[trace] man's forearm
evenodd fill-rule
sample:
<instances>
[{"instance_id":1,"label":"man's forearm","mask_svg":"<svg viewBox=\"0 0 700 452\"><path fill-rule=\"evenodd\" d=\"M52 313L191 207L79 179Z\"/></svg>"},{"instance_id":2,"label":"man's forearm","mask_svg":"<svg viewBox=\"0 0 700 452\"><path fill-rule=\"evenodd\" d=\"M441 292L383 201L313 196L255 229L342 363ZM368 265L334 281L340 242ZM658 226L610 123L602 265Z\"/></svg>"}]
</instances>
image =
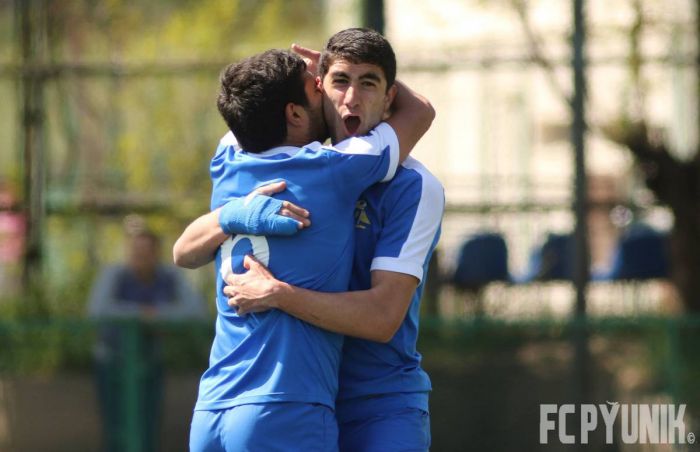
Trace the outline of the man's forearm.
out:
<instances>
[{"instance_id":1,"label":"man's forearm","mask_svg":"<svg viewBox=\"0 0 700 452\"><path fill-rule=\"evenodd\" d=\"M312 291L294 286L276 279L268 269L251 256L246 256L242 265L249 271L241 274L232 274L226 277L227 286L223 290L229 298L228 304L236 309L239 315L255 312L262 312L275 308L321 328L342 334L380 342L387 342L392 338L404 320L419 281L415 276L399 272L376 270L372 271L371 289L358 291L336 293Z\"/></svg>"},{"instance_id":2,"label":"man's forearm","mask_svg":"<svg viewBox=\"0 0 700 452\"><path fill-rule=\"evenodd\" d=\"M225 241L228 236L221 228L218 219L219 210L215 210L198 218L188 226L173 247L173 255L174 263L181 267L195 269L212 261L215 255L217 248Z\"/></svg>"},{"instance_id":3,"label":"man's forearm","mask_svg":"<svg viewBox=\"0 0 700 452\"><path fill-rule=\"evenodd\" d=\"M341 334L379 342L388 342L393 336L398 326L391 322L392 315L386 305L377 299L380 291L374 289L359 291L333 293L313 291L285 284L285 288L277 297L276 307L281 310L291 315L321 328Z\"/></svg>"},{"instance_id":4,"label":"man's forearm","mask_svg":"<svg viewBox=\"0 0 700 452\"><path fill-rule=\"evenodd\" d=\"M400 157L398 161L403 162L407 157L416 144L429 129L435 117L435 111L428 99L416 92L397 79L395 82L397 93L392 106L393 111L390 118L386 121L394 128L399 141Z\"/></svg>"}]
</instances>

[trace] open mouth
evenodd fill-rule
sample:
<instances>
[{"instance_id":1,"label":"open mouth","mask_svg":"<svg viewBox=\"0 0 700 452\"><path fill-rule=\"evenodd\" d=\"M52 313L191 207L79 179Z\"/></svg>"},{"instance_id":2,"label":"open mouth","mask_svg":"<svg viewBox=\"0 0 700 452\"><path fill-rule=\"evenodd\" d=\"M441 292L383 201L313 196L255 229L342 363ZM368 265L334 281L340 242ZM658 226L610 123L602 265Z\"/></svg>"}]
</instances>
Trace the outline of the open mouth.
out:
<instances>
[{"instance_id":1,"label":"open mouth","mask_svg":"<svg viewBox=\"0 0 700 452\"><path fill-rule=\"evenodd\" d=\"M360 118L357 116L348 116L343 119L346 131L350 137L351 136L355 135L359 129L361 122Z\"/></svg>"}]
</instances>

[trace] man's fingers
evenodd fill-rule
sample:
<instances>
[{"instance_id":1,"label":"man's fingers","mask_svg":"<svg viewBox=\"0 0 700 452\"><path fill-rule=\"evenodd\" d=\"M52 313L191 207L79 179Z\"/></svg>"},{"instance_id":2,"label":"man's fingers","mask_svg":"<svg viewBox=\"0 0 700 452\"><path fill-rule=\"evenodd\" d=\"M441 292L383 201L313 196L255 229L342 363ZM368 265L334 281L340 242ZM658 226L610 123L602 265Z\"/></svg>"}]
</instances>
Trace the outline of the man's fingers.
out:
<instances>
[{"instance_id":1,"label":"man's fingers","mask_svg":"<svg viewBox=\"0 0 700 452\"><path fill-rule=\"evenodd\" d=\"M304 47L297 44L292 44L292 50L301 56L304 60L306 64L308 71L313 74L317 76L319 68L318 67L321 53Z\"/></svg>"},{"instance_id":2,"label":"man's fingers","mask_svg":"<svg viewBox=\"0 0 700 452\"><path fill-rule=\"evenodd\" d=\"M279 212L280 215L292 218L301 224L300 228L301 227L309 227L311 223L308 219L309 215L309 211L288 201L284 201L282 204L282 207Z\"/></svg>"},{"instance_id":3,"label":"man's fingers","mask_svg":"<svg viewBox=\"0 0 700 452\"><path fill-rule=\"evenodd\" d=\"M258 267L256 268L264 267L260 261L252 255L246 255L243 262L244 268L248 269L249 270L253 268Z\"/></svg>"},{"instance_id":4,"label":"man's fingers","mask_svg":"<svg viewBox=\"0 0 700 452\"><path fill-rule=\"evenodd\" d=\"M286 236L291 236L297 233L305 227L303 220L299 221L287 215L276 215L274 222L271 229L273 235Z\"/></svg>"},{"instance_id":5,"label":"man's fingers","mask_svg":"<svg viewBox=\"0 0 700 452\"><path fill-rule=\"evenodd\" d=\"M309 217L309 211L288 201L283 201L279 214L288 217L292 218L301 224L300 227L309 227L311 222L305 219ZM287 188L286 181L277 181L258 188L254 192L267 196L284 191Z\"/></svg>"},{"instance_id":6,"label":"man's fingers","mask_svg":"<svg viewBox=\"0 0 700 452\"><path fill-rule=\"evenodd\" d=\"M279 215L280 215L291 218L295 220L300 224L299 228L308 227L311 225L310 221L308 218L302 217L291 211L286 209L282 209L281 211L280 209Z\"/></svg>"},{"instance_id":7,"label":"man's fingers","mask_svg":"<svg viewBox=\"0 0 700 452\"><path fill-rule=\"evenodd\" d=\"M291 47L294 52L305 58L308 58L312 60L312 62L317 63L320 58L321 53L317 51L307 48L295 43L293 43Z\"/></svg>"},{"instance_id":8,"label":"man's fingers","mask_svg":"<svg viewBox=\"0 0 700 452\"><path fill-rule=\"evenodd\" d=\"M254 191L263 195L270 196L273 194L281 192L286 189L286 181L277 181L258 188Z\"/></svg>"},{"instance_id":9,"label":"man's fingers","mask_svg":"<svg viewBox=\"0 0 700 452\"><path fill-rule=\"evenodd\" d=\"M235 308L236 310L236 314L241 317L245 316L248 312L248 310L235 298L231 298L228 303L230 307Z\"/></svg>"},{"instance_id":10,"label":"man's fingers","mask_svg":"<svg viewBox=\"0 0 700 452\"><path fill-rule=\"evenodd\" d=\"M309 212L305 209L292 203L288 201L284 201L282 205L282 209L287 209L291 212L301 217L309 217Z\"/></svg>"},{"instance_id":11,"label":"man's fingers","mask_svg":"<svg viewBox=\"0 0 700 452\"><path fill-rule=\"evenodd\" d=\"M244 259L244 265L252 272L253 280L263 275L270 277L271 275L267 267L254 256L252 255L246 255Z\"/></svg>"},{"instance_id":12,"label":"man's fingers","mask_svg":"<svg viewBox=\"0 0 700 452\"><path fill-rule=\"evenodd\" d=\"M234 308L236 309L236 313L240 316L243 316L248 313L248 310L243 306L241 306L238 299L234 297L230 298L229 297L228 303L229 307Z\"/></svg>"}]
</instances>

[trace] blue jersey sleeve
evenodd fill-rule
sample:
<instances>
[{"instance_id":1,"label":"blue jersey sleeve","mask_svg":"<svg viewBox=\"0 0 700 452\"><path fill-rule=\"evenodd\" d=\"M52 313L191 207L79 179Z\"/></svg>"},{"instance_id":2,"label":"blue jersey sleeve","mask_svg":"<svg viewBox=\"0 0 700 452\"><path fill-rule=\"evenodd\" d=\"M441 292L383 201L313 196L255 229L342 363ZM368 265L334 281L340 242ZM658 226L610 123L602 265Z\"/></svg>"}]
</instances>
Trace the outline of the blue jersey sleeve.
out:
<instances>
[{"instance_id":1,"label":"blue jersey sleeve","mask_svg":"<svg viewBox=\"0 0 700 452\"><path fill-rule=\"evenodd\" d=\"M229 131L222 137L210 162L209 172L212 183L212 195L210 203L210 209L213 210L221 206L230 199L224 197L220 190L217 190L217 184L221 183L225 173L227 164L232 160L236 152L240 150L237 140L233 133Z\"/></svg>"},{"instance_id":2,"label":"blue jersey sleeve","mask_svg":"<svg viewBox=\"0 0 700 452\"><path fill-rule=\"evenodd\" d=\"M444 210L444 192L441 183L417 161L410 158L402 165L412 173L398 184L396 180L390 184L384 204L383 225L377 244L374 257L372 261L371 270L383 270L409 274L422 281L424 268L428 255L434 247L437 240Z\"/></svg>"},{"instance_id":3,"label":"blue jersey sleeve","mask_svg":"<svg viewBox=\"0 0 700 452\"><path fill-rule=\"evenodd\" d=\"M329 153L329 157L332 161L330 168L332 178L341 191L357 196L367 188L375 183L392 179L397 169L399 156L399 148L398 139L392 127L385 123L381 123L366 136L348 138L329 149L333 151Z\"/></svg>"},{"instance_id":4,"label":"blue jersey sleeve","mask_svg":"<svg viewBox=\"0 0 700 452\"><path fill-rule=\"evenodd\" d=\"M220 140L212 160L216 160L228 151L236 152L240 147L234 134L230 130Z\"/></svg>"}]
</instances>

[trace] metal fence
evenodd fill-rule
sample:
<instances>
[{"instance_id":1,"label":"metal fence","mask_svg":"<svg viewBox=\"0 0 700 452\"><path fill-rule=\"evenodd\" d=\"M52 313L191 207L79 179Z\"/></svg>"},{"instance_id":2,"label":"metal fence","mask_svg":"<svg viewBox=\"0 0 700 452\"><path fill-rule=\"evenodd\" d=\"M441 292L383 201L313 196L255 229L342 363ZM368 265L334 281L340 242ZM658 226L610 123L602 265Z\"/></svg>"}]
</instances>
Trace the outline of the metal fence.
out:
<instances>
[{"instance_id":1,"label":"metal fence","mask_svg":"<svg viewBox=\"0 0 700 452\"><path fill-rule=\"evenodd\" d=\"M700 373L696 350L700 344L700 317L635 317L590 319L582 323L563 321L502 321L486 318L452 321L433 317L423 319L419 347L433 384L431 399L432 451L487 450L540 450L546 447L539 443L539 404L591 403L686 404L686 432L692 432L700 415L700 391L696 386ZM209 323L142 324L133 322L98 324L78 319L3 321L0 328L0 449L11 451L35 450L56 451L98 450L107 435L113 435L119 451L163 450L187 450L187 435L199 377L205 368L213 329ZM110 420L100 393L100 369L94 352L101 328L117 328L121 333L122 354L108 368L118 396L110 399L116 406L120 418ZM646 450L643 445L626 445L621 442L619 418L612 446L605 444L605 428L599 428L590 435L591 450ZM587 356L584 370L576 369L575 339L580 331L585 332ZM146 378L153 367L157 359L163 373L155 386ZM555 433L548 438L553 451L561 448ZM158 337L158 353L150 349L153 337ZM584 394L580 393L578 374L583 375ZM151 395L164 390L161 400ZM104 423L112 423L110 434ZM155 412L146 405L157 404Z\"/></svg>"}]
</instances>

